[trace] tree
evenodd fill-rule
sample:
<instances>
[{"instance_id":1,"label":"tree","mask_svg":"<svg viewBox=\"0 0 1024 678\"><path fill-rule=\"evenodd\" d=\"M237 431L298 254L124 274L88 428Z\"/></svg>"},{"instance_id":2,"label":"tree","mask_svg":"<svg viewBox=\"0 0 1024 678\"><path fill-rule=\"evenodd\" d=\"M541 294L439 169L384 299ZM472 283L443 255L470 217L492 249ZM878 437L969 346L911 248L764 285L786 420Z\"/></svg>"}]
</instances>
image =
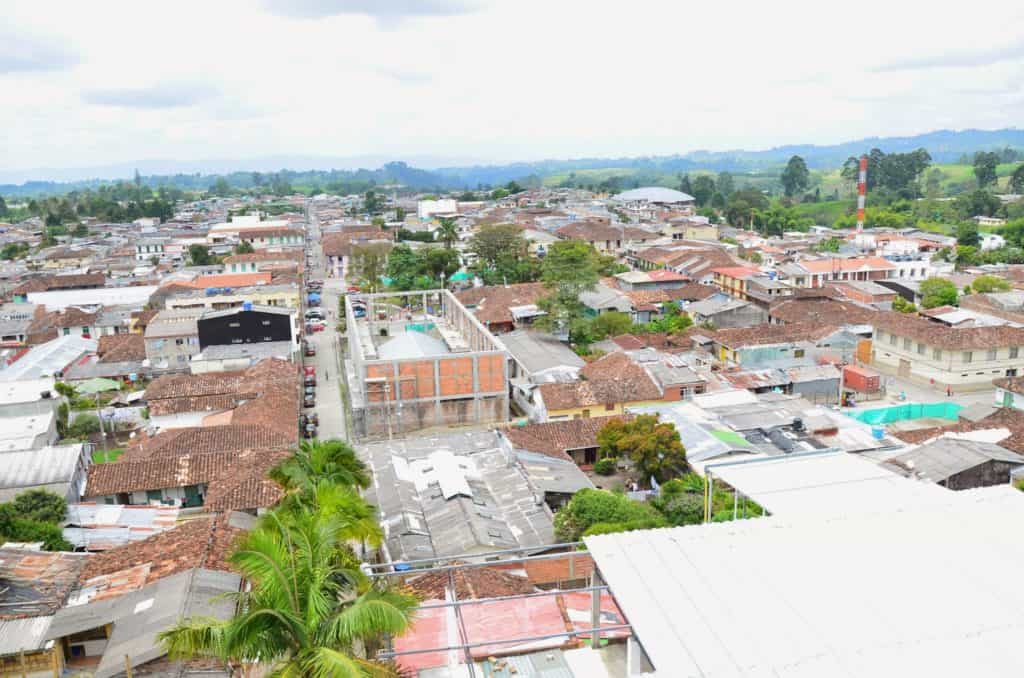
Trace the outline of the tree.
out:
<instances>
[{"instance_id":1,"label":"tree","mask_svg":"<svg viewBox=\"0 0 1024 678\"><path fill-rule=\"evenodd\" d=\"M603 528L602 532L622 531L664 526L665 522L654 508L647 504L632 500L624 495L596 489L583 489L576 493L568 503L556 512L554 524L556 538L562 542L576 541L596 525L614 525L613 529Z\"/></svg>"},{"instance_id":2,"label":"tree","mask_svg":"<svg viewBox=\"0 0 1024 678\"><path fill-rule=\"evenodd\" d=\"M958 225L956 234L957 244L963 246L978 247L980 243L980 239L977 224L972 222L966 222Z\"/></svg>"},{"instance_id":3,"label":"tree","mask_svg":"<svg viewBox=\"0 0 1024 678\"><path fill-rule=\"evenodd\" d=\"M267 665L274 676L352 676L389 675L387 668L369 658L381 646L385 635L400 635L410 627L417 602L413 596L377 585L359 571L358 562L348 545L342 525L346 518L341 512L298 505L286 510L275 510L260 520L230 557L231 564L250 586L238 595L237 614L228 621L190 617L158 635L172 660L211 656L230 663Z\"/></svg>"},{"instance_id":4,"label":"tree","mask_svg":"<svg viewBox=\"0 0 1024 678\"><path fill-rule=\"evenodd\" d=\"M460 262L458 253L454 250L436 247L429 247L421 250L421 257L423 260L423 265L428 275L435 279L439 279L443 276L446 281L460 269Z\"/></svg>"},{"instance_id":5,"label":"tree","mask_svg":"<svg viewBox=\"0 0 1024 678\"><path fill-rule=\"evenodd\" d=\"M538 321L543 326L560 326L572 333L574 323L583 318L585 314L585 308L580 299L581 294L595 289L599 279L599 256L592 246L579 240L564 240L553 243L543 261L541 278L550 294L539 302L539 306L548 313Z\"/></svg>"},{"instance_id":6,"label":"tree","mask_svg":"<svg viewBox=\"0 0 1024 678\"><path fill-rule=\"evenodd\" d=\"M366 192L364 199L364 210L371 215L376 215L382 210L383 202L379 197L375 191L371 190Z\"/></svg>"},{"instance_id":7,"label":"tree","mask_svg":"<svg viewBox=\"0 0 1024 678\"><path fill-rule=\"evenodd\" d=\"M303 441L293 455L278 465L269 473L269 477L287 490L309 490L323 482L361 488L369 487L370 477L365 465L357 456L353 449L342 440L323 440Z\"/></svg>"},{"instance_id":8,"label":"tree","mask_svg":"<svg viewBox=\"0 0 1024 678\"><path fill-rule=\"evenodd\" d=\"M752 187L746 187L735 191L730 197L725 212L726 220L734 227L747 227L751 225L755 214L760 211L768 208L769 202L766 196L759 189Z\"/></svg>"},{"instance_id":9,"label":"tree","mask_svg":"<svg viewBox=\"0 0 1024 678\"><path fill-rule=\"evenodd\" d=\"M32 489L19 493L12 503L19 516L26 519L57 524L64 520L67 508L66 500L53 492L41 489Z\"/></svg>"},{"instance_id":10,"label":"tree","mask_svg":"<svg viewBox=\"0 0 1024 678\"><path fill-rule=\"evenodd\" d=\"M379 243L362 243L353 246L350 258L351 271L359 281L363 282L372 288L378 287L381 283L381 277L385 275L388 266L389 254L392 250L392 244L384 242Z\"/></svg>"},{"instance_id":11,"label":"tree","mask_svg":"<svg viewBox=\"0 0 1024 678\"><path fill-rule=\"evenodd\" d=\"M250 241L240 241L234 249L234 254L250 254L255 252L254 248Z\"/></svg>"},{"instance_id":12,"label":"tree","mask_svg":"<svg viewBox=\"0 0 1024 678\"><path fill-rule=\"evenodd\" d=\"M455 217L440 217L438 220L438 227L436 232L437 238L443 242L446 249L451 249L454 243L459 240L459 235Z\"/></svg>"},{"instance_id":13,"label":"tree","mask_svg":"<svg viewBox=\"0 0 1024 678\"><path fill-rule=\"evenodd\" d=\"M901 313L915 313L917 309L916 305L911 302L906 300L904 297L897 295L892 302L892 310Z\"/></svg>"},{"instance_id":14,"label":"tree","mask_svg":"<svg viewBox=\"0 0 1024 678\"><path fill-rule=\"evenodd\" d=\"M9 211L7 204L2 196L0 196L0 218L6 217L8 215Z\"/></svg>"},{"instance_id":15,"label":"tree","mask_svg":"<svg viewBox=\"0 0 1024 678\"><path fill-rule=\"evenodd\" d=\"M692 194L698 206L703 206L709 204L715 192L715 185L714 180L710 175L702 174L696 177L693 182Z\"/></svg>"},{"instance_id":16,"label":"tree","mask_svg":"<svg viewBox=\"0 0 1024 678\"><path fill-rule=\"evenodd\" d=\"M628 457L643 478L654 478L660 482L664 482L685 472L687 466L684 448L674 425L669 422L660 423L655 415L640 415L630 421L619 419L612 420L599 431L597 437L601 455L607 457Z\"/></svg>"},{"instance_id":17,"label":"tree","mask_svg":"<svg viewBox=\"0 0 1024 678\"><path fill-rule=\"evenodd\" d=\"M957 285L946 279L932 277L921 282L919 288L919 293L922 298L921 306L926 309L949 305L956 305L958 301Z\"/></svg>"},{"instance_id":18,"label":"tree","mask_svg":"<svg viewBox=\"0 0 1024 678\"><path fill-rule=\"evenodd\" d=\"M680 192L693 196L693 188L688 174L684 174L681 179L679 188Z\"/></svg>"},{"instance_id":19,"label":"tree","mask_svg":"<svg viewBox=\"0 0 1024 678\"><path fill-rule=\"evenodd\" d=\"M633 322L629 314L613 311L604 313L598 316L591 321L591 331L595 338L599 340L609 337L615 337L630 332L633 328Z\"/></svg>"},{"instance_id":20,"label":"tree","mask_svg":"<svg viewBox=\"0 0 1024 678\"><path fill-rule=\"evenodd\" d=\"M74 399L77 395L77 390L73 385L66 382L55 382L54 389L59 395L69 399Z\"/></svg>"},{"instance_id":21,"label":"tree","mask_svg":"<svg viewBox=\"0 0 1024 678\"><path fill-rule=\"evenodd\" d=\"M152 266L157 267L160 263L160 259L159 255L154 254L149 258L149 262Z\"/></svg>"},{"instance_id":22,"label":"tree","mask_svg":"<svg viewBox=\"0 0 1024 678\"><path fill-rule=\"evenodd\" d=\"M732 176L729 172L723 171L718 174L717 179L715 183L717 192L726 198L727 198L734 192L735 188L734 180Z\"/></svg>"},{"instance_id":23,"label":"tree","mask_svg":"<svg viewBox=\"0 0 1024 678\"><path fill-rule=\"evenodd\" d=\"M220 197L225 197L231 194L231 188L226 178L221 176L216 179L213 186L210 189L210 193Z\"/></svg>"},{"instance_id":24,"label":"tree","mask_svg":"<svg viewBox=\"0 0 1024 678\"><path fill-rule=\"evenodd\" d=\"M1008 187L1011 193L1018 194L1024 194L1024 162L1015 169L1010 178L1008 183ZM3 209L2 198L0 198L0 216L3 216Z\"/></svg>"},{"instance_id":25,"label":"tree","mask_svg":"<svg viewBox=\"0 0 1024 678\"><path fill-rule=\"evenodd\" d=\"M190 245L188 252L190 264L194 266L202 266L211 265L213 262L213 258L210 254L207 246L199 244Z\"/></svg>"},{"instance_id":26,"label":"tree","mask_svg":"<svg viewBox=\"0 0 1024 678\"><path fill-rule=\"evenodd\" d=\"M488 285L510 283L530 282L537 280L540 274L540 262L530 255L528 243L523 236L520 228L510 224L483 225L469 240L468 250L476 257L471 270Z\"/></svg>"},{"instance_id":27,"label":"tree","mask_svg":"<svg viewBox=\"0 0 1024 678\"><path fill-rule=\"evenodd\" d=\"M963 221L975 216L993 216L1002 207L999 199L986 190L978 189L969 193L963 194L954 199L953 208Z\"/></svg>"},{"instance_id":28,"label":"tree","mask_svg":"<svg viewBox=\"0 0 1024 678\"><path fill-rule=\"evenodd\" d=\"M997 166L1000 160L999 153L982 151L975 154L973 164L973 170L978 183L979 188L983 188L997 181Z\"/></svg>"},{"instance_id":29,"label":"tree","mask_svg":"<svg viewBox=\"0 0 1024 678\"><path fill-rule=\"evenodd\" d=\"M794 155L789 160L781 175L781 179L786 196L793 196L805 190L809 185L810 179L808 169L804 160L799 155Z\"/></svg>"},{"instance_id":30,"label":"tree","mask_svg":"<svg viewBox=\"0 0 1024 678\"><path fill-rule=\"evenodd\" d=\"M987 274L976 277L971 285L974 292L979 293L1003 292L1011 290L1011 286L1009 282L1003 278L992 275Z\"/></svg>"}]
</instances>

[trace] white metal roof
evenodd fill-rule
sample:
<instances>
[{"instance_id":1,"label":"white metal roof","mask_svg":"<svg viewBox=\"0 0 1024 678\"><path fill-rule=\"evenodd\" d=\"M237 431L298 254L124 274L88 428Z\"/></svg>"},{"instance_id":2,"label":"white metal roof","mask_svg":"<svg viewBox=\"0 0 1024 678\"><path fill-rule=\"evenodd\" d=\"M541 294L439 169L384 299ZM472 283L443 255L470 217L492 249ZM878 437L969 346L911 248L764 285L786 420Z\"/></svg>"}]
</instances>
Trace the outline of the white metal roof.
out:
<instances>
[{"instance_id":1,"label":"white metal roof","mask_svg":"<svg viewBox=\"0 0 1024 678\"><path fill-rule=\"evenodd\" d=\"M946 490L937 486L913 481L867 460L846 452L826 452L801 455L771 457L744 463L705 466L705 473L709 472L717 479L721 479L777 516L825 515L842 516L870 511L890 511L934 501L945 501Z\"/></svg>"},{"instance_id":2,"label":"white metal roof","mask_svg":"<svg viewBox=\"0 0 1024 678\"><path fill-rule=\"evenodd\" d=\"M0 381L20 381L41 379L62 371L70 364L85 354L95 352L99 343L95 340L73 335L59 337L34 347L11 365L0 371Z\"/></svg>"},{"instance_id":3,"label":"white metal roof","mask_svg":"<svg viewBox=\"0 0 1024 678\"><path fill-rule=\"evenodd\" d=\"M900 510L852 514L838 520L817 515L759 518L734 522L586 537L586 545L659 677L894 678L907 676L992 678L1021 675L1024 665L1018 642L1024 629L1024 590L1015 584L1024 553L1019 527L1024 519L1024 493L1004 486L959 492L940 489L944 501ZM873 494L864 492L862 500L870 505Z\"/></svg>"},{"instance_id":4,"label":"white metal roof","mask_svg":"<svg viewBox=\"0 0 1024 678\"><path fill-rule=\"evenodd\" d=\"M691 202L696 201L694 197L682 192L673 189L662 187L642 187L623 192L615 195L613 199L620 202L628 202L641 201L657 203L676 203Z\"/></svg>"}]
</instances>

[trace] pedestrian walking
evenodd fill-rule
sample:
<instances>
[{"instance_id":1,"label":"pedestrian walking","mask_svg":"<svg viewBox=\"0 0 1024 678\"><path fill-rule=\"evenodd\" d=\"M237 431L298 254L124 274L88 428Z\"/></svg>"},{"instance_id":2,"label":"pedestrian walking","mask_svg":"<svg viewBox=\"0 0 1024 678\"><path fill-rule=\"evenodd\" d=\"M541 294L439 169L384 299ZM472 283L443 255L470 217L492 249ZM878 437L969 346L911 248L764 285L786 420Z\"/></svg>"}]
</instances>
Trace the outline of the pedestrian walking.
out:
<instances>
[{"instance_id":1,"label":"pedestrian walking","mask_svg":"<svg viewBox=\"0 0 1024 678\"><path fill-rule=\"evenodd\" d=\"M947 385L946 394L947 392L947 398L951 398L952 396L952 391L951 386Z\"/></svg>"}]
</instances>

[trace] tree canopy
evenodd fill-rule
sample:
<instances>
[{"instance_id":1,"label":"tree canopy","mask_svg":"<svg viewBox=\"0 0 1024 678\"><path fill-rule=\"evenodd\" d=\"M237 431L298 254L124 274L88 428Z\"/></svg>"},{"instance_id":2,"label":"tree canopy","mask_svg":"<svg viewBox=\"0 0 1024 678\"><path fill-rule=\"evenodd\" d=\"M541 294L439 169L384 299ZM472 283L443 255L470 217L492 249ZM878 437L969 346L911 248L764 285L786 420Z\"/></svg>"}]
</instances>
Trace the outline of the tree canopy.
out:
<instances>
[{"instance_id":1,"label":"tree canopy","mask_svg":"<svg viewBox=\"0 0 1024 678\"><path fill-rule=\"evenodd\" d=\"M640 415L631 420L614 419L608 423L598 432L597 439L602 457L622 457L630 459L641 477L646 481L653 477L659 482L664 482L685 472L687 466L684 448L674 425L669 422L659 422L655 415Z\"/></svg>"},{"instance_id":2,"label":"tree canopy","mask_svg":"<svg viewBox=\"0 0 1024 678\"><path fill-rule=\"evenodd\" d=\"M803 158L797 155L793 155L789 160L781 175L781 179L786 196L793 196L805 190L809 186L810 176L807 166Z\"/></svg>"},{"instance_id":3,"label":"tree canopy","mask_svg":"<svg viewBox=\"0 0 1024 678\"><path fill-rule=\"evenodd\" d=\"M921 304L923 308L929 309L947 305L956 305L958 301L958 293L956 285L950 281L942 278L933 277L922 281L919 288L919 292L922 298Z\"/></svg>"}]
</instances>

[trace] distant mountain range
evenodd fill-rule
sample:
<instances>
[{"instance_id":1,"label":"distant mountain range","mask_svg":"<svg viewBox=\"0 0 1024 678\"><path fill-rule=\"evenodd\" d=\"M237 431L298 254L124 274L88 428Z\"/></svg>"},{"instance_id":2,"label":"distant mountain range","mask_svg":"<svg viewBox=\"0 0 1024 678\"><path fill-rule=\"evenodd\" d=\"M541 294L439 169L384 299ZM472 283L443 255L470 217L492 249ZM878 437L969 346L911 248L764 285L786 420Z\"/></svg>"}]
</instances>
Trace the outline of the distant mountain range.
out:
<instances>
[{"instance_id":1,"label":"distant mountain range","mask_svg":"<svg viewBox=\"0 0 1024 678\"><path fill-rule=\"evenodd\" d=\"M18 196L65 192L114 180L131 179L136 168L145 176L147 185L170 184L186 188L204 187L212 184L215 177L225 175L236 184L240 175L257 171L267 173L288 169L293 178L324 184L332 181L371 182L378 185L399 184L420 190L472 189L503 184L515 180L586 170L621 168L666 173L676 173L703 170L743 173L780 167L793 155L801 155L812 169L830 169L839 166L849 157L878 148L886 152L904 152L923 147L930 153L934 163L950 163L977 151L1010 148L1024 150L1024 129L1009 128L997 130L941 130L907 137L872 137L830 145L786 145L763 150L695 151L680 155L614 158L585 158L501 164L465 164L466 160L425 156L407 158L403 161L385 156L330 157L324 156L272 156L242 160L199 161L195 162L154 160L92 168L56 170L0 171L0 191L0 195Z\"/></svg>"}]
</instances>

